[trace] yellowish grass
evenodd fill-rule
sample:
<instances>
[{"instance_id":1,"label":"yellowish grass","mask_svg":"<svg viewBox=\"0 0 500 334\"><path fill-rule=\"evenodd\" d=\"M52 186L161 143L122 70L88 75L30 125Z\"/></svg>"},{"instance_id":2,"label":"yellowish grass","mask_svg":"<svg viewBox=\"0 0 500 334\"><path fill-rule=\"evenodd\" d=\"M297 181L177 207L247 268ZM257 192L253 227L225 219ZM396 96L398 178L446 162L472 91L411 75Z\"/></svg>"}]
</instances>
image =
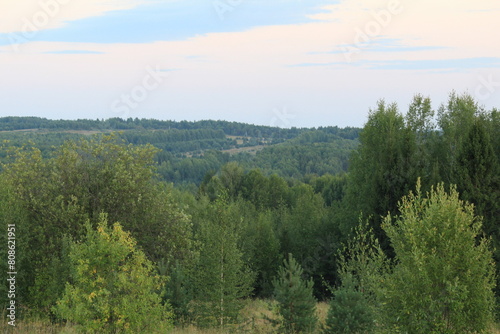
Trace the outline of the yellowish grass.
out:
<instances>
[{"instance_id":1,"label":"yellowish grass","mask_svg":"<svg viewBox=\"0 0 500 334\"><path fill-rule=\"evenodd\" d=\"M169 333L174 334L218 334L221 332L217 329L200 329L192 325L187 327L181 328L176 328L172 331Z\"/></svg>"},{"instance_id":2,"label":"yellowish grass","mask_svg":"<svg viewBox=\"0 0 500 334\"><path fill-rule=\"evenodd\" d=\"M276 301L270 300L254 299L256 300L248 300L247 303L241 313L241 317L240 324L227 328L227 333L241 333L264 334L269 334L278 333L278 328L271 323L268 319L278 320L277 311L277 305ZM220 329L201 329L194 326L188 326L183 328L177 328L172 331L172 334L218 334L222 333ZM318 331L325 326L328 310L328 303L324 302L317 303L317 314L319 322L318 327Z\"/></svg>"},{"instance_id":3,"label":"yellowish grass","mask_svg":"<svg viewBox=\"0 0 500 334\"><path fill-rule=\"evenodd\" d=\"M326 302L319 302L317 305L317 310L316 312L318 317L319 323L320 326L323 327L326 325L326 320L328 312L328 303Z\"/></svg>"},{"instance_id":4,"label":"yellowish grass","mask_svg":"<svg viewBox=\"0 0 500 334\"><path fill-rule=\"evenodd\" d=\"M38 334L49 334L64 333L68 334L77 332L73 331L63 331L63 327L52 324L48 321L38 320L30 320L26 321L22 320L16 320L16 325L15 327L8 325L6 321L2 321L0 324L0 332L3 333Z\"/></svg>"},{"instance_id":5,"label":"yellowish grass","mask_svg":"<svg viewBox=\"0 0 500 334\"><path fill-rule=\"evenodd\" d=\"M218 334L233 333L272 334L277 333L277 329L268 319L277 320L276 309L277 305L275 301L255 299L257 300L248 300L241 314L240 324L228 327L225 333L218 328L206 329L202 329L192 325L174 328L170 333L175 334ZM77 334L75 328L51 324L49 320L40 320L36 319L16 321L16 327L9 326L4 318L0 320L0 333L41 334ZM328 304L324 302L317 303L317 315L319 320L318 331L325 326L328 309ZM500 324L495 324L491 329L491 334L500 334Z\"/></svg>"},{"instance_id":6,"label":"yellowish grass","mask_svg":"<svg viewBox=\"0 0 500 334\"><path fill-rule=\"evenodd\" d=\"M170 333L175 334L213 334L236 333L268 334L277 333L276 329L269 320L270 319L276 320L277 318L276 312L272 311L276 308L276 302L274 301L256 299L256 300L251 299L246 301L245 307L243 308L238 324L230 325L227 326L224 333L220 328L205 329L201 329L192 325L176 328Z\"/></svg>"}]
</instances>

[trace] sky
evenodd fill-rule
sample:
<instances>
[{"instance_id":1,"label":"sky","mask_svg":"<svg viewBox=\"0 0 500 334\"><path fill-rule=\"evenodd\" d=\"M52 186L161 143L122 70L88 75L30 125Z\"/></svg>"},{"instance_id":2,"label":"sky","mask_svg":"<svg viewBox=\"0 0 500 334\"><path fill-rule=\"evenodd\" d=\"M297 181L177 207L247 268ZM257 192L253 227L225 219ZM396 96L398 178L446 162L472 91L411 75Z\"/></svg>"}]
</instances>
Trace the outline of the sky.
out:
<instances>
[{"instance_id":1,"label":"sky","mask_svg":"<svg viewBox=\"0 0 500 334\"><path fill-rule=\"evenodd\" d=\"M487 109L500 106L500 2L496 0L369 0L77 0L0 0L0 116L35 116L57 119L153 118L167 120L224 120L283 127L363 126L371 109L375 108L378 100L397 103L401 112L405 113L414 95L421 94L432 98L434 109L446 101L451 91L470 94Z\"/></svg>"}]
</instances>

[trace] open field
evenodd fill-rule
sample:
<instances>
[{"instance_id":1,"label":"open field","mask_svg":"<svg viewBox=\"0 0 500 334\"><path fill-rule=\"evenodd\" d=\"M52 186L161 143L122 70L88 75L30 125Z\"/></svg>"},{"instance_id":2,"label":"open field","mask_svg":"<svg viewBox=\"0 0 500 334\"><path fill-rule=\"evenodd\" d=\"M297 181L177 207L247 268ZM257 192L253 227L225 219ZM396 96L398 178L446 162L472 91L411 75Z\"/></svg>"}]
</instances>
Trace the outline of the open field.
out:
<instances>
[{"instance_id":1,"label":"open field","mask_svg":"<svg viewBox=\"0 0 500 334\"><path fill-rule=\"evenodd\" d=\"M256 153L261 150L266 146L260 145L256 146L244 147L238 148L234 148L226 150L222 150L222 152L227 153L231 155L240 153L244 152L252 154L256 154Z\"/></svg>"}]
</instances>

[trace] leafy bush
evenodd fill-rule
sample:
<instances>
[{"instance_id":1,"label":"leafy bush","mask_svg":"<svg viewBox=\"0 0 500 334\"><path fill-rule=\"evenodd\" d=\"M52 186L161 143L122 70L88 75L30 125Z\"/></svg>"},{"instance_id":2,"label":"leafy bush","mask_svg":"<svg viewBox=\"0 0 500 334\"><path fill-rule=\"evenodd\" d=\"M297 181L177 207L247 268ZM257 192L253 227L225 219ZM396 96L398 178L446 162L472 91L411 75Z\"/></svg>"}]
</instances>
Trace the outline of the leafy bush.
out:
<instances>
[{"instance_id":1,"label":"leafy bush","mask_svg":"<svg viewBox=\"0 0 500 334\"><path fill-rule=\"evenodd\" d=\"M474 215L473 206L460 200L455 187L451 187L450 192L446 193L443 183L432 189L427 198L423 198L420 192L420 183L415 194L411 193L401 201L399 207L401 214L395 221L390 215L385 219L384 227L395 251L397 263L387 281L385 313L391 315L393 327L397 327L404 332L413 333L478 333L487 331L493 319L492 314L494 303L494 268L490 240L481 236L481 219Z\"/></svg>"},{"instance_id":2,"label":"leafy bush","mask_svg":"<svg viewBox=\"0 0 500 334\"><path fill-rule=\"evenodd\" d=\"M116 223L111 228L107 226L107 217L102 213L97 230L92 229L90 222L86 224L87 232L85 242L72 244L69 256L73 267L72 282L67 284L64 294L53 310L59 317L77 325L79 330L90 333L113 333L118 332L131 333L152 332L171 325L171 314L168 305L162 305L158 292L162 285L162 280L154 274L153 264L145 257L143 252L137 249L135 240Z\"/></svg>"}]
</instances>

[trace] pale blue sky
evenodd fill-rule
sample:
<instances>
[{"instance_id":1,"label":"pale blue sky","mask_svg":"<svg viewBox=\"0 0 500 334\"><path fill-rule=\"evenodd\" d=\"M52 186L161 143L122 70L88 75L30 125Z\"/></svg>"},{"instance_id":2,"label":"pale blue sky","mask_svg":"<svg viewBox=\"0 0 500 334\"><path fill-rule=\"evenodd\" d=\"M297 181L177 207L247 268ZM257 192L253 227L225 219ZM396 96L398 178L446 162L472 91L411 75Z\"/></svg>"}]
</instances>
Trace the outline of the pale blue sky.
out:
<instances>
[{"instance_id":1,"label":"pale blue sky","mask_svg":"<svg viewBox=\"0 0 500 334\"><path fill-rule=\"evenodd\" d=\"M0 2L0 115L31 115L58 119L130 117L184 120L219 119L285 127L296 126L362 126L369 110L381 98L398 103L401 110L405 111L413 95L419 93L430 96L436 108L445 101L449 91L468 92L487 108L500 107L500 47L498 43L500 4L495 0L461 1L404 0L372 1L350 0L327 1L312 0L26 0L20 3Z\"/></svg>"}]
</instances>

